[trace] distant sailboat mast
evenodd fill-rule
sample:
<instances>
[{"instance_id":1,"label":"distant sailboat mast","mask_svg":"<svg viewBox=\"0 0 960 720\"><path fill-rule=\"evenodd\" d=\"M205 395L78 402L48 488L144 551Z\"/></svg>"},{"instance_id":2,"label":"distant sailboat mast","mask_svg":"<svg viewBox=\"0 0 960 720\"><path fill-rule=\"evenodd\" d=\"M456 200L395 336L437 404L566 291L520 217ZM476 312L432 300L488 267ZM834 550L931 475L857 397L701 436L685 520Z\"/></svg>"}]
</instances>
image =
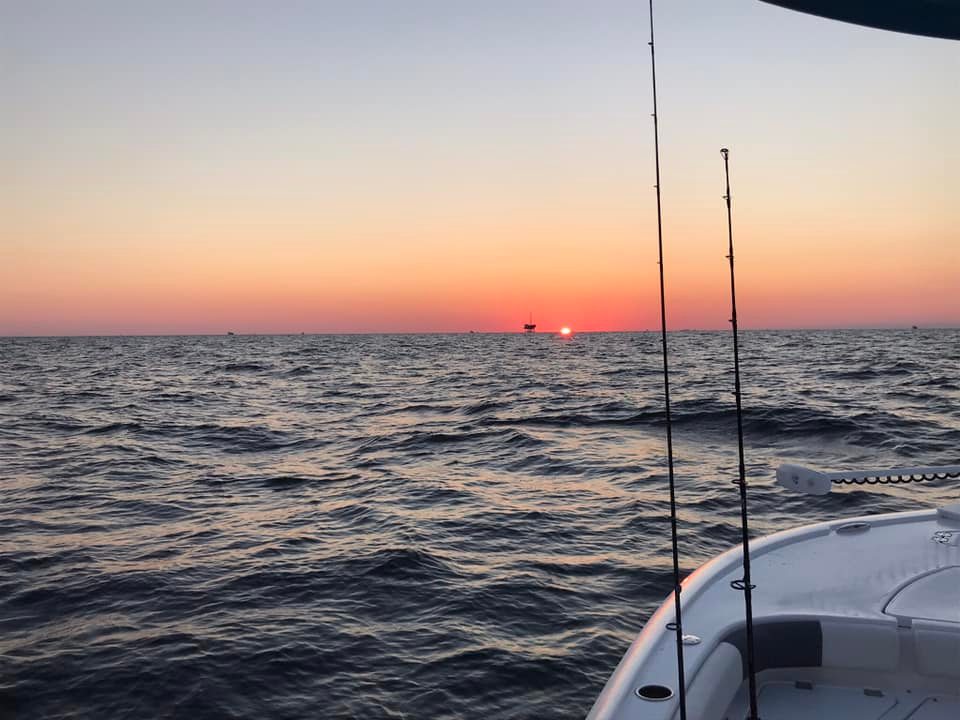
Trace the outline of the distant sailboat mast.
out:
<instances>
[{"instance_id":1,"label":"distant sailboat mast","mask_svg":"<svg viewBox=\"0 0 960 720\"><path fill-rule=\"evenodd\" d=\"M524 324L524 332L531 333L535 332L536 326L532 319L532 310L529 316L529 322Z\"/></svg>"}]
</instances>

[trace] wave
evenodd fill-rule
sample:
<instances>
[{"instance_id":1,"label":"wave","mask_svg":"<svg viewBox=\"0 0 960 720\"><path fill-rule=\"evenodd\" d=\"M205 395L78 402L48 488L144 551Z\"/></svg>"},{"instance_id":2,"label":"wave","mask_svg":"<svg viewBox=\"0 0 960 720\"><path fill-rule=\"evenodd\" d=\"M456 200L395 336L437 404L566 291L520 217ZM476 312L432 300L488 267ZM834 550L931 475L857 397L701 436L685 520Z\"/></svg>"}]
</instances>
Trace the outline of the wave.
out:
<instances>
[{"instance_id":1,"label":"wave","mask_svg":"<svg viewBox=\"0 0 960 720\"><path fill-rule=\"evenodd\" d=\"M411 413L415 414L444 413L450 412L453 406L441 403L408 403L386 402L378 402L364 408L364 415L381 416L387 416Z\"/></svg>"},{"instance_id":2,"label":"wave","mask_svg":"<svg viewBox=\"0 0 960 720\"><path fill-rule=\"evenodd\" d=\"M510 407L510 403L503 401L490 401L489 400L468 404L461 408L461 412L466 415L484 415L494 411L504 409Z\"/></svg>"},{"instance_id":3,"label":"wave","mask_svg":"<svg viewBox=\"0 0 960 720\"><path fill-rule=\"evenodd\" d=\"M273 368L268 364L253 362L230 362L218 367L210 368L207 374L226 373L254 373L265 372Z\"/></svg>"},{"instance_id":4,"label":"wave","mask_svg":"<svg viewBox=\"0 0 960 720\"><path fill-rule=\"evenodd\" d=\"M156 440L161 439L178 442L187 448L234 454L305 450L323 447L327 442L315 436L306 436L292 430L279 429L257 424L235 425L228 425L216 423L205 423L197 425L164 423L143 428L141 434Z\"/></svg>"},{"instance_id":5,"label":"wave","mask_svg":"<svg viewBox=\"0 0 960 720\"><path fill-rule=\"evenodd\" d=\"M321 476L293 475L274 475L263 478L260 482L264 485L272 489L283 490L295 488L304 485L319 483L346 482L352 480L360 479L362 477L357 473L334 473L329 475Z\"/></svg>"},{"instance_id":6,"label":"wave","mask_svg":"<svg viewBox=\"0 0 960 720\"><path fill-rule=\"evenodd\" d=\"M143 430L143 426L138 422L116 422L85 430L83 434L90 435L105 435L129 432L137 432Z\"/></svg>"},{"instance_id":7,"label":"wave","mask_svg":"<svg viewBox=\"0 0 960 720\"><path fill-rule=\"evenodd\" d=\"M771 407L755 406L743 408L743 425L745 433L760 439L771 440L805 437L817 438L846 437L865 444L878 441L891 433L901 434L911 429L931 431L930 423L882 411L844 415L824 409L794 405L790 407ZM626 414L582 413L578 412L492 418L483 420L484 424L499 426L538 426L564 428L640 427L659 428L665 424L666 414L657 408ZM722 407L712 400L676 402L672 414L672 424L685 432L714 433L728 433L735 428L736 411L734 406Z\"/></svg>"},{"instance_id":8,"label":"wave","mask_svg":"<svg viewBox=\"0 0 960 720\"><path fill-rule=\"evenodd\" d=\"M419 578L430 581L446 578L452 578L459 575L450 565L436 556L422 550L401 547L380 551L364 558L348 563L348 568L356 570L360 575L376 577L379 581L387 578L402 579Z\"/></svg>"},{"instance_id":9,"label":"wave","mask_svg":"<svg viewBox=\"0 0 960 720\"><path fill-rule=\"evenodd\" d=\"M365 439L356 451L361 453L380 452L385 450L398 451L433 451L439 446L465 445L472 446L479 444L513 449L538 447L544 442L534 436L516 429L500 430L487 430L468 428L463 428L456 432L428 431L415 431Z\"/></svg>"},{"instance_id":10,"label":"wave","mask_svg":"<svg viewBox=\"0 0 960 720\"><path fill-rule=\"evenodd\" d=\"M163 403L193 403L200 399L197 395L187 392L162 392L154 395L150 398L152 402Z\"/></svg>"}]
</instances>

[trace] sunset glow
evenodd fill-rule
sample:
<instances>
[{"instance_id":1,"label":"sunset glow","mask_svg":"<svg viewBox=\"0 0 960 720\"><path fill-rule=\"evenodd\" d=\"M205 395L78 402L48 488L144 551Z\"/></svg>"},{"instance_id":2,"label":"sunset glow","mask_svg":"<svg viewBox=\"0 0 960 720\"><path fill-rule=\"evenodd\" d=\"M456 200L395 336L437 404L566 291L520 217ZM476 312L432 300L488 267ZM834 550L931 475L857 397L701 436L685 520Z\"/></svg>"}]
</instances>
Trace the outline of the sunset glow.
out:
<instances>
[{"instance_id":1,"label":"sunset glow","mask_svg":"<svg viewBox=\"0 0 960 720\"><path fill-rule=\"evenodd\" d=\"M659 325L652 141L644 8L636 3L451 3L416 0L417 23L382 3L252 5L242 14L174 5L79 4L5 3L0 24L17 29L2 51L9 122L0 137L0 334L44 334L520 331L531 310L541 329L571 325L579 331L651 329ZM960 165L960 96L950 91L960 73L955 43L873 31L795 14L752 0L734 0L719 18L709 0L660 6L663 202L668 321L672 328L725 328L728 312L721 146L731 147L740 320L743 327L960 325L960 301L949 291L960 267L960 177L951 169ZM909 172L897 172L897 159L909 158ZM715 82L733 72L736 83Z\"/></svg>"},{"instance_id":2,"label":"sunset glow","mask_svg":"<svg viewBox=\"0 0 960 720\"><path fill-rule=\"evenodd\" d=\"M568 327L562 327L560 330L560 334L564 336L569 336L571 333L571 329Z\"/></svg>"}]
</instances>

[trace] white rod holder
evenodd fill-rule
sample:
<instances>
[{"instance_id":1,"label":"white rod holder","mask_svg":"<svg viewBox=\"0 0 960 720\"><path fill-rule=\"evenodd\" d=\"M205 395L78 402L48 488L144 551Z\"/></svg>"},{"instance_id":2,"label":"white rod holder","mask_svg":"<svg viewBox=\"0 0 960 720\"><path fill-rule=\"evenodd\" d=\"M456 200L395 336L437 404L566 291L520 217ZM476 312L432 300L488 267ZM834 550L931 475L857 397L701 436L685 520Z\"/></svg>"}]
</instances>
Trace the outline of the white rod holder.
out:
<instances>
[{"instance_id":1,"label":"white rod holder","mask_svg":"<svg viewBox=\"0 0 960 720\"><path fill-rule=\"evenodd\" d=\"M779 485L796 492L818 495L828 494L833 483L862 483L867 484L872 480L878 483L910 482L911 478L918 480L937 480L937 476L960 477L960 465L897 468L877 470L846 471L826 473L791 464L783 464L777 469L776 478Z\"/></svg>"}]
</instances>

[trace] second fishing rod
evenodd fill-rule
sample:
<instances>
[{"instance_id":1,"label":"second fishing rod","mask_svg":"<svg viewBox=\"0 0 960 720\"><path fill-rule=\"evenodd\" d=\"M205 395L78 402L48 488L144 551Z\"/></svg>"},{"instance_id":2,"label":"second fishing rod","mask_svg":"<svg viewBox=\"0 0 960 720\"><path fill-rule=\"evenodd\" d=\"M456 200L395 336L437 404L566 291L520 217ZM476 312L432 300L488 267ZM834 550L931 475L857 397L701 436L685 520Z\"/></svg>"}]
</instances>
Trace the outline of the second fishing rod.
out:
<instances>
[{"instance_id":1,"label":"second fishing rod","mask_svg":"<svg viewBox=\"0 0 960 720\"><path fill-rule=\"evenodd\" d=\"M720 152L723 158L725 178L725 197L728 232L728 255L730 275L731 325L733 342L734 374L738 452L738 478L733 481L739 488L743 574L742 579L731 582L731 588L744 592L744 600L749 708L748 720L759 720L758 711L754 644L753 601L752 592L755 587L752 583L750 562L747 490L744 445L742 399L739 348L739 330L736 300L735 265L732 226L732 199L730 185L729 150L723 147Z\"/></svg>"}]
</instances>

